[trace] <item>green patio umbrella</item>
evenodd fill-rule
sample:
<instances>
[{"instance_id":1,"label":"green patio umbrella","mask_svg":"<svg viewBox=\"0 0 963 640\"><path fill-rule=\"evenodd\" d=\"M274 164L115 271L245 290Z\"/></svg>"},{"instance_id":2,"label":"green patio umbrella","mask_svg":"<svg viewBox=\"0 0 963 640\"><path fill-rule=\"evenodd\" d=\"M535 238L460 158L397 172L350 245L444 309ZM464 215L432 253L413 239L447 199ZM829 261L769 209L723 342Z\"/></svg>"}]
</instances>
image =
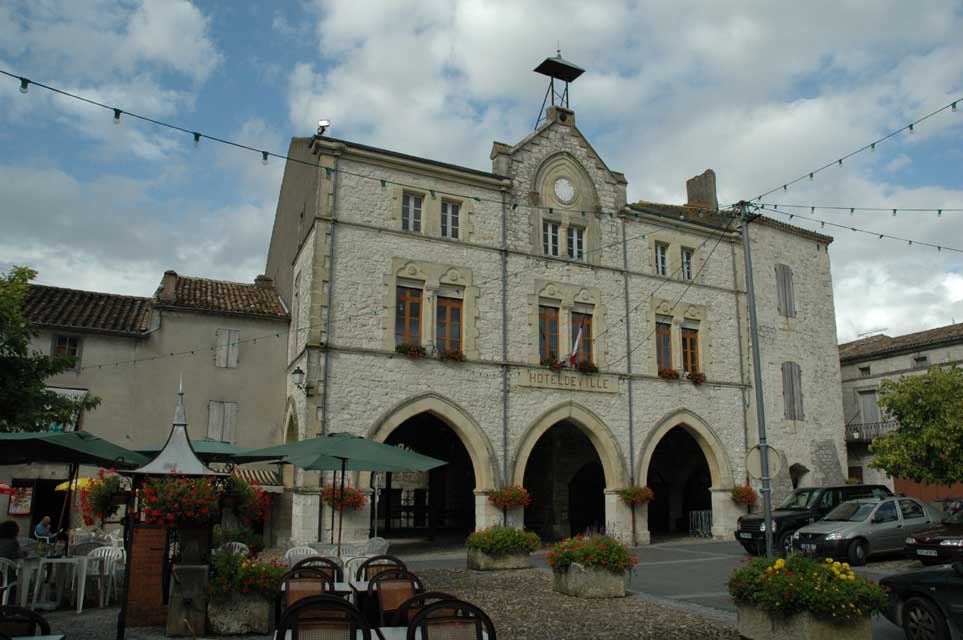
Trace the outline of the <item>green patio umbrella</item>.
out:
<instances>
[{"instance_id":1,"label":"green patio umbrella","mask_svg":"<svg viewBox=\"0 0 963 640\"><path fill-rule=\"evenodd\" d=\"M127 468L136 467L146 463L149 459L139 453L121 447L88 432L80 431L70 432L24 432L0 433L0 465L9 465L33 463L56 463L97 465L107 467Z\"/></svg>"},{"instance_id":2,"label":"green patio umbrella","mask_svg":"<svg viewBox=\"0 0 963 640\"><path fill-rule=\"evenodd\" d=\"M251 462L272 459L274 456L250 456L250 450L238 447L234 444L209 438L192 439L191 444L197 457L204 462L236 462L242 459L246 462ZM152 446L139 448L138 452L150 456L156 456L164 447L163 442Z\"/></svg>"},{"instance_id":3,"label":"green patio umbrella","mask_svg":"<svg viewBox=\"0 0 963 640\"><path fill-rule=\"evenodd\" d=\"M343 433L335 433L329 435L252 451L246 455L277 456L284 462L292 464L306 470L341 470L341 491L343 496L346 471L385 471L390 472L413 471L426 471L448 463L441 460L394 446ZM338 556L340 556L343 522L343 510L339 510ZM333 511L332 513L332 543L333 539Z\"/></svg>"}]
</instances>

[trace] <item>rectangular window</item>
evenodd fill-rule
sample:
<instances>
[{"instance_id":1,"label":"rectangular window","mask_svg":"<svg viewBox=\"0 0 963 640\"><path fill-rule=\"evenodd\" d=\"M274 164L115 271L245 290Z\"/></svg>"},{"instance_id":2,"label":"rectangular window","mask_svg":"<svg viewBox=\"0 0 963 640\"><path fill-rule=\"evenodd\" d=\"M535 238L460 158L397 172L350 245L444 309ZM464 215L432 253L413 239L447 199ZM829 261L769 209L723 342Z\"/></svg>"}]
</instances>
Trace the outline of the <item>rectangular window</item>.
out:
<instances>
[{"instance_id":1,"label":"rectangular window","mask_svg":"<svg viewBox=\"0 0 963 640\"><path fill-rule=\"evenodd\" d=\"M914 367L927 367L929 363L928 356L917 356L913 358Z\"/></svg>"},{"instance_id":2,"label":"rectangular window","mask_svg":"<svg viewBox=\"0 0 963 640\"><path fill-rule=\"evenodd\" d=\"M559 331L559 311L557 307L543 306L539 306L539 350L540 360L553 359L558 359L559 355L558 347Z\"/></svg>"},{"instance_id":3,"label":"rectangular window","mask_svg":"<svg viewBox=\"0 0 963 640\"><path fill-rule=\"evenodd\" d=\"M239 353L240 331L235 329L217 329L215 336L216 341L215 356L215 366L222 368L236 368L238 365Z\"/></svg>"},{"instance_id":4,"label":"rectangular window","mask_svg":"<svg viewBox=\"0 0 963 640\"><path fill-rule=\"evenodd\" d=\"M683 248L681 250L681 268L682 278L686 280L693 280L693 249Z\"/></svg>"},{"instance_id":5,"label":"rectangular window","mask_svg":"<svg viewBox=\"0 0 963 640\"><path fill-rule=\"evenodd\" d=\"M671 324L663 322L656 322L656 329L657 367L659 371L663 370L672 369L671 327Z\"/></svg>"},{"instance_id":6,"label":"rectangular window","mask_svg":"<svg viewBox=\"0 0 963 640\"><path fill-rule=\"evenodd\" d=\"M784 418L794 420L804 420L803 403L803 397L801 385L801 370L798 364L794 362L783 362L782 367L783 395L784 399Z\"/></svg>"},{"instance_id":7,"label":"rectangular window","mask_svg":"<svg viewBox=\"0 0 963 640\"><path fill-rule=\"evenodd\" d=\"M409 193L404 193L402 200L402 229L421 233L422 223L422 197Z\"/></svg>"},{"instance_id":8,"label":"rectangular window","mask_svg":"<svg viewBox=\"0 0 963 640\"><path fill-rule=\"evenodd\" d=\"M238 403L234 402L209 401L209 420L207 437L216 440L231 443L235 442L237 431L238 409Z\"/></svg>"},{"instance_id":9,"label":"rectangular window","mask_svg":"<svg viewBox=\"0 0 963 640\"><path fill-rule=\"evenodd\" d=\"M859 370L860 376L865 377L869 377L871 374L871 369L868 365L863 367L859 367Z\"/></svg>"},{"instance_id":10,"label":"rectangular window","mask_svg":"<svg viewBox=\"0 0 963 640\"><path fill-rule=\"evenodd\" d=\"M573 347L575 347L574 342L579 335L581 329L581 336L578 344L574 351L576 355L576 362L586 362L590 363L594 362L592 356L592 315L586 313L572 312L571 319L571 330L573 342Z\"/></svg>"},{"instance_id":11,"label":"rectangular window","mask_svg":"<svg viewBox=\"0 0 963 640\"><path fill-rule=\"evenodd\" d=\"M73 365L72 369L80 370L81 348L81 338L77 336L58 335L54 337L52 347L52 357L69 358L73 359Z\"/></svg>"},{"instance_id":12,"label":"rectangular window","mask_svg":"<svg viewBox=\"0 0 963 640\"><path fill-rule=\"evenodd\" d=\"M452 202L443 200L441 204L441 236L456 239L459 237L459 205Z\"/></svg>"},{"instance_id":13,"label":"rectangular window","mask_svg":"<svg viewBox=\"0 0 963 640\"><path fill-rule=\"evenodd\" d=\"M862 466L849 466L848 469L848 477L851 482L855 482L861 484L863 483L863 470Z\"/></svg>"},{"instance_id":14,"label":"rectangular window","mask_svg":"<svg viewBox=\"0 0 963 640\"><path fill-rule=\"evenodd\" d=\"M668 245L657 243L655 246L655 269L657 274L664 276L668 274L667 265Z\"/></svg>"},{"instance_id":15,"label":"rectangular window","mask_svg":"<svg viewBox=\"0 0 963 640\"><path fill-rule=\"evenodd\" d=\"M876 390L867 390L858 392L862 423L867 424L876 423L880 422L880 417Z\"/></svg>"},{"instance_id":16,"label":"rectangular window","mask_svg":"<svg viewBox=\"0 0 963 640\"><path fill-rule=\"evenodd\" d=\"M567 230L567 240L568 258L576 260L582 260L584 253L584 229L580 227L569 227Z\"/></svg>"},{"instance_id":17,"label":"rectangular window","mask_svg":"<svg viewBox=\"0 0 963 640\"><path fill-rule=\"evenodd\" d=\"M463 300L454 298L437 297L436 328L436 347L439 352L456 350L461 352L461 321Z\"/></svg>"},{"instance_id":18,"label":"rectangular window","mask_svg":"<svg viewBox=\"0 0 963 640\"><path fill-rule=\"evenodd\" d=\"M775 269L777 285L777 300L778 312L785 317L795 317L796 313L792 272L789 266L782 264L776 264Z\"/></svg>"},{"instance_id":19,"label":"rectangular window","mask_svg":"<svg viewBox=\"0 0 963 640\"><path fill-rule=\"evenodd\" d=\"M699 373L699 361L698 330L690 328L682 328L681 336L682 342L683 369L685 373Z\"/></svg>"},{"instance_id":20,"label":"rectangular window","mask_svg":"<svg viewBox=\"0 0 963 640\"><path fill-rule=\"evenodd\" d=\"M543 251L544 255L555 256L559 256L559 223L543 222Z\"/></svg>"},{"instance_id":21,"label":"rectangular window","mask_svg":"<svg viewBox=\"0 0 963 640\"><path fill-rule=\"evenodd\" d=\"M396 344L421 345L421 321L422 289L398 286L397 293L395 332Z\"/></svg>"}]
</instances>

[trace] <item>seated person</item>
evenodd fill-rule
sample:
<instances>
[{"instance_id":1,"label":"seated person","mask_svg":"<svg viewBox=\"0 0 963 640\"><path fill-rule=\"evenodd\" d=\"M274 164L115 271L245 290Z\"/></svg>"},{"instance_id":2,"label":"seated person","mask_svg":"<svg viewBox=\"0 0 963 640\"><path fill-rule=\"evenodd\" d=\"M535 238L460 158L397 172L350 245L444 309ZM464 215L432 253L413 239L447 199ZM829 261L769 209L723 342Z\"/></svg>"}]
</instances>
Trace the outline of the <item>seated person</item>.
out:
<instances>
[{"instance_id":1,"label":"seated person","mask_svg":"<svg viewBox=\"0 0 963 640\"><path fill-rule=\"evenodd\" d=\"M54 542L59 532L53 532L50 527L51 521L51 516L44 516L34 529L34 536L37 540L49 542Z\"/></svg>"},{"instance_id":2,"label":"seated person","mask_svg":"<svg viewBox=\"0 0 963 640\"><path fill-rule=\"evenodd\" d=\"M16 522L9 520L0 524L0 558L3 558L15 561L26 556L27 552L21 548L17 539L19 532L19 527Z\"/></svg>"}]
</instances>

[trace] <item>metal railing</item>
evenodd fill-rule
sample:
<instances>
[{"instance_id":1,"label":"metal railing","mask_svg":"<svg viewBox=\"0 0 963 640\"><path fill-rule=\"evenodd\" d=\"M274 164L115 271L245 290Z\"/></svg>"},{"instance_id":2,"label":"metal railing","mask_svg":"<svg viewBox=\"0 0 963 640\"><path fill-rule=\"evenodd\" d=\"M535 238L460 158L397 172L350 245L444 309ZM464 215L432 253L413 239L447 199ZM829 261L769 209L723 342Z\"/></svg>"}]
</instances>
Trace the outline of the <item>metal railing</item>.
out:
<instances>
[{"instance_id":1,"label":"metal railing","mask_svg":"<svg viewBox=\"0 0 963 640\"><path fill-rule=\"evenodd\" d=\"M712 510L697 510L689 512L689 535L699 537L711 537L712 521Z\"/></svg>"},{"instance_id":2,"label":"metal railing","mask_svg":"<svg viewBox=\"0 0 963 640\"><path fill-rule=\"evenodd\" d=\"M856 423L847 425L845 429L845 438L847 442L869 442L895 430L898 426L898 422L894 420L869 423Z\"/></svg>"}]
</instances>

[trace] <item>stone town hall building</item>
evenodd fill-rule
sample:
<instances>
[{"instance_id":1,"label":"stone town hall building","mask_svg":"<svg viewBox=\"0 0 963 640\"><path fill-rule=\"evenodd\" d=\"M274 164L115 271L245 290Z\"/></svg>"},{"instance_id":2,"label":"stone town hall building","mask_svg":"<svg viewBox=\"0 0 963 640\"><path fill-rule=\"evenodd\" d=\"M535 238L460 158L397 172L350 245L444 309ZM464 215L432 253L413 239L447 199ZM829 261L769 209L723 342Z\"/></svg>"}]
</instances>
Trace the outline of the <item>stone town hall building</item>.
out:
<instances>
[{"instance_id":1,"label":"stone town hall building","mask_svg":"<svg viewBox=\"0 0 963 640\"><path fill-rule=\"evenodd\" d=\"M220 283L166 273L154 299L36 289L34 309L49 329L38 348L83 348L86 360L101 343L131 359L141 353L183 352L187 343L209 339L216 357L160 359L125 369L82 369L51 382L65 388L85 387L105 401L84 419L85 428L132 447L161 441L169 426L169 396L157 393L184 372L192 436L207 435L254 448L338 431L411 447L450 463L427 474L378 478L383 490L376 521L379 530L468 530L500 523L501 513L486 500L492 488L523 484L535 499L519 518L549 539L598 527L646 542L650 533L688 531L692 514L711 515L711 535L728 537L739 514L728 491L746 482L745 451L757 442L739 221L718 213L713 172L689 180L687 206L626 201L627 177L610 168L579 130L574 111L553 105L536 131L514 144L493 143L490 173L322 136L292 139L264 274L255 285ZM777 496L795 485L843 481L846 457L828 246L831 238L761 217L751 224L769 441L782 452ZM318 474L288 471L272 517L273 539L314 540L328 535L328 515L319 511ZM622 487L646 484L655 491L655 501L633 518L616 493ZM577 340L576 361L599 371L553 370L542 362L567 361ZM351 517L348 537L367 533L371 506ZM153 419L129 408L168 397ZM123 318L103 318L105 310L135 308ZM96 314L65 315L69 306L96 309ZM354 475L352 483L372 487L369 474ZM245 338L267 333L279 338L250 343Z\"/></svg>"}]
</instances>

